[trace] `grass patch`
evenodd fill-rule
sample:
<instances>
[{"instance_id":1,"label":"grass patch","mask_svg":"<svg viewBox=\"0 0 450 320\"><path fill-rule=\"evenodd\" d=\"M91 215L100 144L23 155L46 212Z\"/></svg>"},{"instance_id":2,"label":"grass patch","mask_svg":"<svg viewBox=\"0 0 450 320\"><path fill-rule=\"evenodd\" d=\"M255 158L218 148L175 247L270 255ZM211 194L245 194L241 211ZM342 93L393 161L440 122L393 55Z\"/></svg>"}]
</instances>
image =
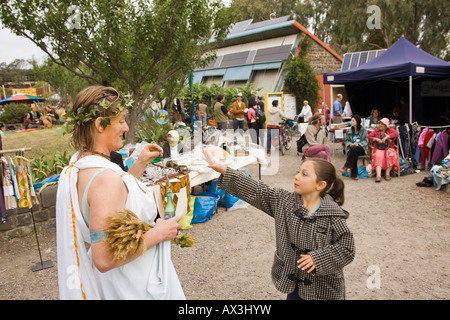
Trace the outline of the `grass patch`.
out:
<instances>
[{"instance_id":1,"label":"grass patch","mask_svg":"<svg viewBox=\"0 0 450 320\"><path fill-rule=\"evenodd\" d=\"M73 148L70 144L70 135L67 134L58 138L57 128L61 126L55 126L50 129L38 129L33 131L14 133L6 133L2 140L3 150L23 148L31 148L33 150L24 152L24 156L29 159L39 158L44 155L50 155L55 147L57 151L62 152L66 151L69 156L75 152Z\"/></svg>"}]
</instances>

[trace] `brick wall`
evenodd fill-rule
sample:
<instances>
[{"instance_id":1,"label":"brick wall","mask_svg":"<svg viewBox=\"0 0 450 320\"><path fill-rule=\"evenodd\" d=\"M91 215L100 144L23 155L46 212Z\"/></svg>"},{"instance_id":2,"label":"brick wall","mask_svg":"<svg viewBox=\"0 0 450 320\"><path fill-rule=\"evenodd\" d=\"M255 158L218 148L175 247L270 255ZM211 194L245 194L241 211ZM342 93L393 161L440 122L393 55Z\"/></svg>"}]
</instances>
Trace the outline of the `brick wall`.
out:
<instances>
[{"instance_id":1,"label":"brick wall","mask_svg":"<svg viewBox=\"0 0 450 320\"><path fill-rule=\"evenodd\" d=\"M342 62L339 60L328 51L317 43L317 42L311 39L311 45L308 52L307 57L316 74L340 72Z\"/></svg>"},{"instance_id":2,"label":"brick wall","mask_svg":"<svg viewBox=\"0 0 450 320\"><path fill-rule=\"evenodd\" d=\"M55 228L56 224L55 211L57 185L51 185L46 187L40 192L38 194L40 205L34 205L32 209L34 218L38 232L44 229ZM30 209L26 208L16 208L18 209L7 210L7 215L8 219L6 223L0 223L0 237L6 239L12 237L17 237L29 234L34 232L33 221Z\"/></svg>"}]
</instances>

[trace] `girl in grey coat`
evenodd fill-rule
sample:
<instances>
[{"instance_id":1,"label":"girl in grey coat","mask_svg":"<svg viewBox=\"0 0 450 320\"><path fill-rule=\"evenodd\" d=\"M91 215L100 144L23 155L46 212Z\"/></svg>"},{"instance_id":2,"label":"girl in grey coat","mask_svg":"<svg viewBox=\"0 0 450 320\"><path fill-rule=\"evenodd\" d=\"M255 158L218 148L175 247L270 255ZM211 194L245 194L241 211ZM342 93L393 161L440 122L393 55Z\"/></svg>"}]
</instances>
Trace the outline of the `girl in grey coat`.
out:
<instances>
[{"instance_id":1,"label":"girl in grey coat","mask_svg":"<svg viewBox=\"0 0 450 320\"><path fill-rule=\"evenodd\" d=\"M219 178L219 187L266 213L275 219L276 235L276 249L272 269L272 279L276 288L280 291L288 294L287 299L345 299L345 289L343 267L353 261L355 253L353 236L346 223L349 213L340 207L344 201L344 182L336 176L336 171L333 165L324 159L310 158L303 162L294 180L295 191L291 192L278 188L273 188L260 181L256 181L240 172L216 163L208 151L204 150L205 157L210 167L221 174Z\"/></svg>"}]
</instances>

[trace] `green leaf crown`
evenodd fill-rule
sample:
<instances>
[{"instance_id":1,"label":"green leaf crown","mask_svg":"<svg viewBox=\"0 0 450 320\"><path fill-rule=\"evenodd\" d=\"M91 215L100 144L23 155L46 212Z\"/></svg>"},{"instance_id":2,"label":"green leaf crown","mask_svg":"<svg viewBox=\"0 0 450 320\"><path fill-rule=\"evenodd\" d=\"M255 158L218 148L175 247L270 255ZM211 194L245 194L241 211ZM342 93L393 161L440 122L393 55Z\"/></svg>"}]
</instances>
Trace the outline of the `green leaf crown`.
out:
<instances>
[{"instance_id":1,"label":"green leaf crown","mask_svg":"<svg viewBox=\"0 0 450 320\"><path fill-rule=\"evenodd\" d=\"M132 107L134 101L128 96L123 97L119 95L114 101L110 102L106 101L106 98L104 98L97 103L95 108L90 109L87 114L85 107L81 106L76 110L73 109L66 114L67 120L63 130L63 135L69 132L68 126L72 126L76 125L81 126L99 117L103 118L100 123L104 129L111 124L111 118L116 117L126 108L128 109ZM107 112L112 107L116 109L112 115L108 115ZM117 102L118 100L122 100L118 103Z\"/></svg>"}]
</instances>

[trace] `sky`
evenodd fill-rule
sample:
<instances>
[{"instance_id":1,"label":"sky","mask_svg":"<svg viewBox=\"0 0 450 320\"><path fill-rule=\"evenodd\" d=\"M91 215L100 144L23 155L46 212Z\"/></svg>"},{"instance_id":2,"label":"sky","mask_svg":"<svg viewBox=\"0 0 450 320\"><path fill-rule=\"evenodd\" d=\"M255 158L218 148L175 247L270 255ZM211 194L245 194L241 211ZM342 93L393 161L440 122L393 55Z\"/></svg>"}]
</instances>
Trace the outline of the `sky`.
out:
<instances>
[{"instance_id":1,"label":"sky","mask_svg":"<svg viewBox=\"0 0 450 320\"><path fill-rule=\"evenodd\" d=\"M11 33L9 29L5 28L1 28L0 24L0 63L5 62L8 64L17 59L21 59L30 60L34 57L38 62L42 62L47 55L30 40L23 37L16 36L15 34Z\"/></svg>"}]
</instances>

